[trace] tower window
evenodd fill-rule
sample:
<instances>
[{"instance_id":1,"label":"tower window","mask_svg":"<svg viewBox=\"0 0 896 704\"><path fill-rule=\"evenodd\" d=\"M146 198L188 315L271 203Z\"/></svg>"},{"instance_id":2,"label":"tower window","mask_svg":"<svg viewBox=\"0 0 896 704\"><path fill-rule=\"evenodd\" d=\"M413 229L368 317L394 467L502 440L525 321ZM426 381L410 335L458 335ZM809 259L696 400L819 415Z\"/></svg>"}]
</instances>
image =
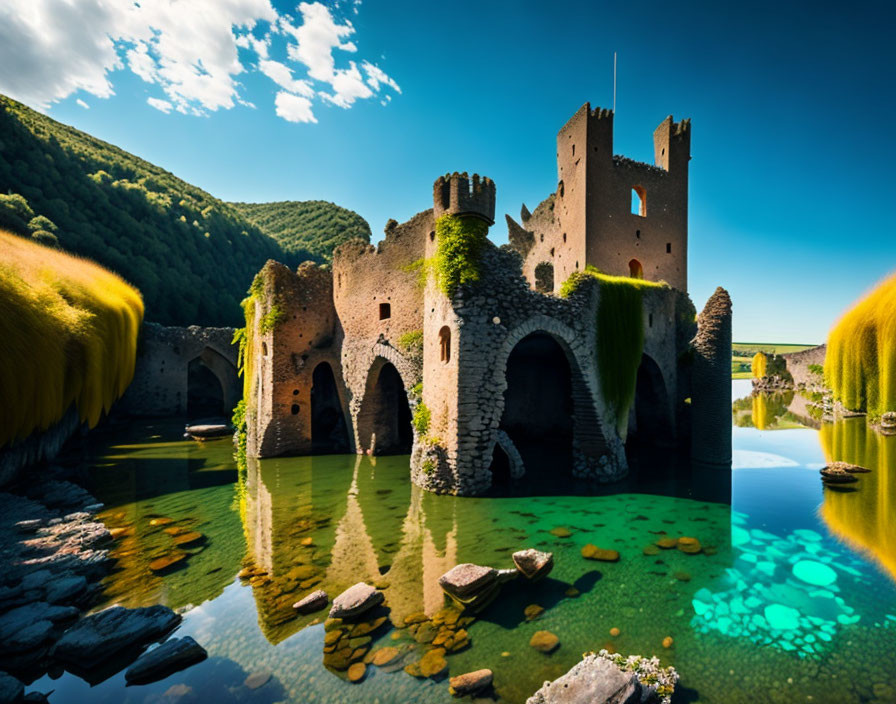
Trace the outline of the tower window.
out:
<instances>
[{"instance_id":1,"label":"tower window","mask_svg":"<svg viewBox=\"0 0 896 704\"><path fill-rule=\"evenodd\" d=\"M648 318L648 324L652 329L653 321L653 314L651 313L649 313Z\"/></svg>"},{"instance_id":2,"label":"tower window","mask_svg":"<svg viewBox=\"0 0 896 704\"><path fill-rule=\"evenodd\" d=\"M637 259L633 259L629 261L630 278L643 279L643 268L641 263Z\"/></svg>"},{"instance_id":3,"label":"tower window","mask_svg":"<svg viewBox=\"0 0 896 704\"><path fill-rule=\"evenodd\" d=\"M671 254L672 250L671 242L667 242L666 245L666 252L667 254Z\"/></svg>"},{"instance_id":4,"label":"tower window","mask_svg":"<svg viewBox=\"0 0 896 704\"><path fill-rule=\"evenodd\" d=\"M631 207L631 213L642 217L646 217L646 193L642 186L632 186Z\"/></svg>"},{"instance_id":5,"label":"tower window","mask_svg":"<svg viewBox=\"0 0 896 704\"><path fill-rule=\"evenodd\" d=\"M576 155L575 154L575 144L573 144L572 147L572 156Z\"/></svg>"},{"instance_id":6,"label":"tower window","mask_svg":"<svg viewBox=\"0 0 896 704\"><path fill-rule=\"evenodd\" d=\"M391 307L390 303L379 303L379 320L385 320L391 318Z\"/></svg>"},{"instance_id":7,"label":"tower window","mask_svg":"<svg viewBox=\"0 0 896 704\"><path fill-rule=\"evenodd\" d=\"M636 238L640 240L641 234L640 230L636 230Z\"/></svg>"},{"instance_id":8,"label":"tower window","mask_svg":"<svg viewBox=\"0 0 896 704\"><path fill-rule=\"evenodd\" d=\"M562 238L564 243L568 242L567 241L567 234L565 233L563 233Z\"/></svg>"},{"instance_id":9,"label":"tower window","mask_svg":"<svg viewBox=\"0 0 896 704\"><path fill-rule=\"evenodd\" d=\"M451 335L450 329L448 326L444 326L439 330L440 361L446 363L450 361Z\"/></svg>"},{"instance_id":10,"label":"tower window","mask_svg":"<svg viewBox=\"0 0 896 704\"><path fill-rule=\"evenodd\" d=\"M291 414L294 415L298 415L300 410L300 406L297 404L292 404L291 409Z\"/></svg>"},{"instance_id":11,"label":"tower window","mask_svg":"<svg viewBox=\"0 0 896 704\"><path fill-rule=\"evenodd\" d=\"M429 235L430 241L434 242L435 240L435 232L433 231L431 231Z\"/></svg>"}]
</instances>

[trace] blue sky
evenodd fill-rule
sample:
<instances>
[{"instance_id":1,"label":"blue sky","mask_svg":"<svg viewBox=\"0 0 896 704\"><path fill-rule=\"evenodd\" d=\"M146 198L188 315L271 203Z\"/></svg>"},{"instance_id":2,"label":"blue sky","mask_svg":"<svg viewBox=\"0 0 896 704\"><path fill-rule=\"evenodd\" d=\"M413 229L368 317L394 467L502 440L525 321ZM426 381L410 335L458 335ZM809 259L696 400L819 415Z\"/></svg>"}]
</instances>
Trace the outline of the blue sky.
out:
<instances>
[{"instance_id":1,"label":"blue sky","mask_svg":"<svg viewBox=\"0 0 896 704\"><path fill-rule=\"evenodd\" d=\"M369 221L377 241L388 218L403 220L431 206L431 181L444 171L477 171L496 180L499 212L517 216L523 201L531 208L556 188L555 134L580 104L612 105L612 52L619 52L615 152L652 162L652 130L667 114L693 119L690 200L690 289L698 310L717 285L726 286L734 300L736 341L821 342L839 313L896 266L896 238L892 210L896 153L890 120L896 104L892 10L882 3L691 3L377 2L295 6L262 0L194 1L144 21L152 32L106 6L110 0L83 0L75 10L64 0L11 0L18 26L0 20L0 91L41 107L53 116L158 164L225 200L327 199L356 210ZM235 21L262 17L253 30L238 27L228 39L229 12ZM494 242L506 242L506 228L501 218L490 234ZM280 30L259 50L272 18ZM197 54L202 70L178 73ZM229 39L236 42L237 73L226 49ZM144 46L148 64L126 53ZM65 20L60 5L86 21ZM25 39L45 52L15 46ZM103 40L121 36L112 49ZM159 0L145 0L147 14Z\"/></svg>"}]
</instances>

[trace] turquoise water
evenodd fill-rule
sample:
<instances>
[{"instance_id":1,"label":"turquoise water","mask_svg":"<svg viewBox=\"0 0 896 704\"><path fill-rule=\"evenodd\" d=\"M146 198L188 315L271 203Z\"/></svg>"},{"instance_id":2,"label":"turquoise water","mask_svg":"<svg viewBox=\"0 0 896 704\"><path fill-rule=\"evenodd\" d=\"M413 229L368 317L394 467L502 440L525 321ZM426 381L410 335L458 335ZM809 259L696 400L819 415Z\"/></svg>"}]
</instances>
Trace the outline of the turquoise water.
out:
<instances>
[{"instance_id":1,"label":"turquoise water","mask_svg":"<svg viewBox=\"0 0 896 704\"><path fill-rule=\"evenodd\" d=\"M466 626L470 646L446 656L450 675L489 666L495 673L494 700L516 704L579 660L583 652L604 647L624 653L655 654L682 674L674 702L895 702L896 651L896 440L877 437L858 419L815 430L792 423L733 428L734 463L729 494L720 478L697 472L689 481L650 481L651 494L574 495L464 499L430 495L409 484L407 457L328 456L251 461L245 477L238 478L227 439L202 445L178 440L179 425L131 428L98 438L91 460L92 490L108 506L102 517L116 530L118 569L105 581L105 602L134 606L162 603L185 612L178 635L193 635L210 652L208 661L152 685L126 688L121 673L92 688L71 674L34 683L35 690L54 690L52 702L451 702L446 679L422 679L369 666L363 682L350 684L344 672L324 666L324 626L313 616L295 618L291 605L309 591L323 587L331 596L363 579L384 589L389 620L374 633L373 647L396 646L405 651L403 664L416 661L430 646L417 644L403 625L405 617L422 612L431 617L446 606L436 579L459 561L510 568L512 551L529 546L554 551L556 565L549 578L534 586L519 582L505 585L498 600ZM828 456L870 466L853 492L824 491L817 472ZM561 648L546 656L527 644L538 629L557 634ZM703 548L698 555L654 546L658 539L695 537ZM580 549L589 542L621 553L616 563L584 560ZM155 574L149 564L173 555L181 559L169 573ZM534 603L546 609L537 620L527 622L523 610ZM178 534L200 532L203 539L177 547ZM244 684L249 674L267 682L254 690ZM259 575L250 581L236 576L246 566ZM748 383L735 382L735 397L748 394Z\"/></svg>"}]
</instances>

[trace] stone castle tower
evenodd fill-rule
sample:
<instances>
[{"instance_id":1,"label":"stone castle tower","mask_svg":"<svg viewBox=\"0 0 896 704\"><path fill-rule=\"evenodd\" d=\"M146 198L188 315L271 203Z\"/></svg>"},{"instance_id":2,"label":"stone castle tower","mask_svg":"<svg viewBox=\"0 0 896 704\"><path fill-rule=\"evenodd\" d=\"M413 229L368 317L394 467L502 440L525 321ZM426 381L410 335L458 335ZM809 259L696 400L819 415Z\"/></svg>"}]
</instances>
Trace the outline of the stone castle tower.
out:
<instances>
[{"instance_id":1,"label":"stone castle tower","mask_svg":"<svg viewBox=\"0 0 896 704\"><path fill-rule=\"evenodd\" d=\"M510 246L496 247L487 240L476 264L479 279L447 297L431 275L421 277L421 264L439 256L438 219L446 215L494 224L496 187L492 179L458 172L438 178L432 186L433 205L402 224L390 221L377 247L355 239L336 248L331 269L304 263L296 272L270 261L261 272L249 313L251 376L247 381L248 454L255 457L333 452L410 454L411 481L437 493L478 494L498 482L545 470L545 461L575 477L607 482L627 474L626 444L636 440L696 453L704 460L730 461L730 435L694 434L700 415L730 417L730 386L724 370L694 382L696 356L706 369L722 370L730 349L730 305L722 305L727 294L717 293L698 321L687 291L687 173L690 150L689 121L664 120L654 134L656 166L612 155L612 113L584 105L558 133L558 189L531 213L523 206L521 225L507 217ZM644 287L625 324L643 326L643 344L631 403L622 405L605 392L598 315L605 283L587 276L571 296L558 295L563 282L590 265L607 274L666 282Z\"/></svg>"},{"instance_id":2,"label":"stone castle tower","mask_svg":"<svg viewBox=\"0 0 896 704\"><path fill-rule=\"evenodd\" d=\"M613 154L613 112L584 104L557 134L558 187L532 214L523 205L520 225L507 216L511 242L524 258L524 273L532 286L545 292L556 291L572 273L590 264L604 273L666 282L676 289L687 291L688 165L690 157L690 120L675 123L670 115L653 132L655 164L651 165Z\"/></svg>"}]
</instances>

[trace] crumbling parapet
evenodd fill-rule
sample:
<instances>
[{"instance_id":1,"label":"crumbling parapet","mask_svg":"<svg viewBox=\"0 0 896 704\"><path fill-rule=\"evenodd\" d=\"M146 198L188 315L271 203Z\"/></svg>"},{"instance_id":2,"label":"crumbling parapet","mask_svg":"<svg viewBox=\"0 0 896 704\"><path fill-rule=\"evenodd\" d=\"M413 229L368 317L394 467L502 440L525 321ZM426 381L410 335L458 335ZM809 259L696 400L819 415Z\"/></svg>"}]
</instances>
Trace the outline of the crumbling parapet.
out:
<instances>
[{"instance_id":1,"label":"crumbling parapet","mask_svg":"<svg viewBox=\"0 0 896 704\"><path fill-rule=\"evenodd\" d=\"M708 300L697 320L698 331L692 343L693 350L691 420L691 455L693 460L705 464L730 465L732 459L730 410L732 402L731 395L732 304L728 292L719 286Z\"/></svg>"},{"instance_id":2,"label":"crumbling parapet","mask_svg":"<svg viewBox=\"0 0 896 704\"><path fill-rule=\"evenodd\" d=\"M433 213L435 220L446 214L477 217L485 221L490 225L494 224L496 191L494 181L474 173L471 179L466 172L455 173L440 177L434 182L433 195L434 204Z\"/></svg>"}]
</instances>

